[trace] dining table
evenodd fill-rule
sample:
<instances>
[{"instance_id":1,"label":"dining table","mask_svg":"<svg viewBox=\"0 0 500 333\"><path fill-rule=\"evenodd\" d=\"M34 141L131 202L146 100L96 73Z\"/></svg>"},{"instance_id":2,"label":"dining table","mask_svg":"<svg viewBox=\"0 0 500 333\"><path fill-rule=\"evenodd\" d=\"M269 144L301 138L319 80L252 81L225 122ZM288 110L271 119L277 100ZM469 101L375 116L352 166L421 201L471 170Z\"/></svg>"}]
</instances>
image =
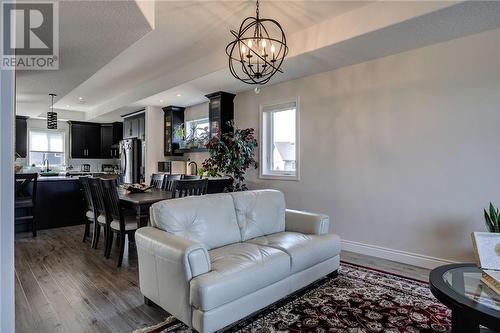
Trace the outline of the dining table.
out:
<instances>
[{"instance_id":1,"label":"dining table","mask_svg":"<svg viewBox=\"0 0 500 333\"><path fill-rule=\"evenodd\" d=\"M172 198L172 192L154 188L148 190L144 192L132 193L121 188L118 188L118 193L121 204L127 207L132 207L135 211L137 223L138 228L143 227L148 225L150 207L155 203Z\"/></svg>"}]
</instances>

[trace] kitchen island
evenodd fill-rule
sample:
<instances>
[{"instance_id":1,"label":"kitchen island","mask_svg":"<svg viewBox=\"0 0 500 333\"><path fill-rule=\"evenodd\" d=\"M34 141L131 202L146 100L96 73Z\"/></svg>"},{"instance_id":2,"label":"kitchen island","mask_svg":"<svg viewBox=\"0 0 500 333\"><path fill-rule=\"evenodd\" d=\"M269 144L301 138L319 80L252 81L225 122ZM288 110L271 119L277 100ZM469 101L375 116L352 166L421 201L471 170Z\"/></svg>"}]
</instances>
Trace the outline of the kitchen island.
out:
<instances>
[{"instance_id":1,"label":"kitchen island","mask_svg":"<svg viewBox=\"0 0 500 333\"><path fill-rule=\"evenodd\" d=\"M79 180L79 178L54 176L56 177L39 177L37 188L35 215L37 230L81 224L84 224L85 203ZM16 232L28 231L30 227L28 224L16 223Z\"/></svg>"}]
</instances>

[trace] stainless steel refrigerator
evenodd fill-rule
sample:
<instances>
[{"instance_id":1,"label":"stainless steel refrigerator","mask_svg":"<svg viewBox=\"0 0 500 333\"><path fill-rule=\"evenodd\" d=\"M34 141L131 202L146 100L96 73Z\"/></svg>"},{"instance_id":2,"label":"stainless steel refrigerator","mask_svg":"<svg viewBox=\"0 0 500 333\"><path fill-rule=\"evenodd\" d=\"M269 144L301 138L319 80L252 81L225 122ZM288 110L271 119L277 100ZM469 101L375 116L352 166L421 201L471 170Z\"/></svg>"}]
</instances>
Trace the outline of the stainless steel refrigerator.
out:
<instances>
[{"instance_id":1,"label":"stainless steel refrigerator","mask_svg":"<svg viewBox=\"0 0 500 333\"><path fill-rule=\"evenodd\" d=\"M120 149L120 163L122 179L122 183L140 183L143 179L144 175L142 173L143 168L142 143L140 139L134 138L121 140L119 145Z\"/></svg>"}]
</instances>

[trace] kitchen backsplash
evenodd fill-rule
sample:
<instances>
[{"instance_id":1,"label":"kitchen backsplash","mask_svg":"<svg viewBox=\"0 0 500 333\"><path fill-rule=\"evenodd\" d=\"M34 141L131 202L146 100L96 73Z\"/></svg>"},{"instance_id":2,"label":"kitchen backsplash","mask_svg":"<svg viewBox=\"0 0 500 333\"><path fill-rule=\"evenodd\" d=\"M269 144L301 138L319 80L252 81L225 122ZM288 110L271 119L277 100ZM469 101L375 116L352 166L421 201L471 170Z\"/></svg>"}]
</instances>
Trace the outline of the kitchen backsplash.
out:
<instances>
[{"instance_id":1,"label":"kitchen backsplash","mask_svg":"<svg viewBox=\"0 0 500 333\"><path fill-rule=\"evenodd\" d=\"M82 164L89 164L91 169L89 170L92 172L98 172L102 171L101 165L105 164L116 165L120 166L120 160L116 159L68 159L68 162L67 167L71 165L72 167L73 165L73 171L80 171L81 169Z\"/></svg>"},{"instance_id":2,"label":"kitchen backsplash","mask_svg":"<svg viewBox=\"0 0 500 333\"><path fill-rule=\"evenodd\" d=\"M91 169L89 170L92 172L102 172L102 164L107 164L120 166L120 160L116 159L73 159L69 158L66 167L67 170L69 166L73 167L72 171L81 171L82 164L89 164ZM27 160L22 158L16 158L16 164L22 165L24 172L35 171L29 166L27 166ZM54 171L63 171L56 167L50 165L50 169ZM34 169L40 169L39 167Z\"/></svg>"}]
</instances>

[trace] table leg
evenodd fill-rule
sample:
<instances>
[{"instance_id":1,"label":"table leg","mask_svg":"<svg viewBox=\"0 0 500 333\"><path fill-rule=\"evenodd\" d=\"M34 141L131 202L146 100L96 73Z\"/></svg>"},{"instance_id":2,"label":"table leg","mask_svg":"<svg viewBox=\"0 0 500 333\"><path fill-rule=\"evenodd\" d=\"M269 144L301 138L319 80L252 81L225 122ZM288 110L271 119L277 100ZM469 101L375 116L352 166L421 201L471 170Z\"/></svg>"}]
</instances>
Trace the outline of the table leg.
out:
<instances>
[{"instance_id":1,"label":"table leg","mask_svg":"<svg viewBox=\"0 0 500 333\"><path fill-rule=\"evenodd\" d=\"M137 224L138 228L140 228L148 225L149 215L149 211L150 205L137 205L136 208L136 216Z\"/></svg>"},{"instance_id":2,"label":"table leg","mask_svg":"<svg viewBox=\"0 0 500 333\"><path fill-rule=\"evenodd\" d=\"M479 324L473 320L469 318L461 312L456 310L452 310L452 326L451 333L479 333L480 329Z\"/></svg>"}]
</instances>

